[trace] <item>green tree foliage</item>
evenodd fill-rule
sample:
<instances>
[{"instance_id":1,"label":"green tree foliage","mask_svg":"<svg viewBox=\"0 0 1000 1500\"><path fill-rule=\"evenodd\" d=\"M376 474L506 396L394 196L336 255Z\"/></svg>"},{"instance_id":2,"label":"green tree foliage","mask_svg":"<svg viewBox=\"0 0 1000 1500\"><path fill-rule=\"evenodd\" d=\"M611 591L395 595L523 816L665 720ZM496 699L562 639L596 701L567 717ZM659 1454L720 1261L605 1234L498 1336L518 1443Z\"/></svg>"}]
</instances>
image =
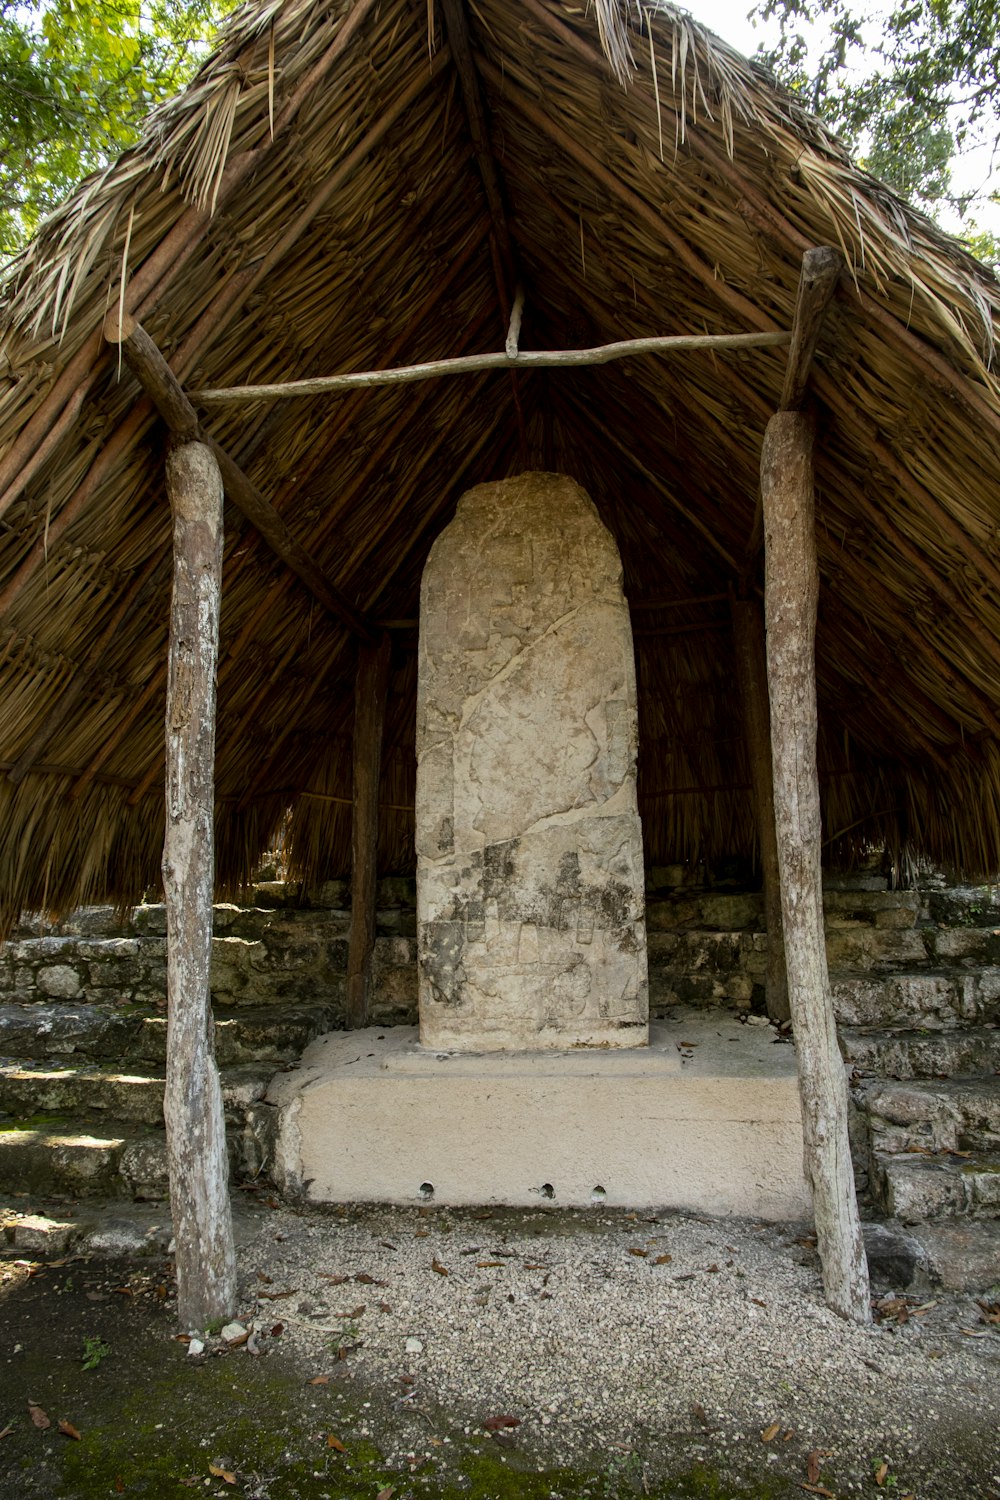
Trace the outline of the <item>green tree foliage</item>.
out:
<instances>
[{"instance_id":1,"label":"green tree foliage","mask_svg":"<svg viewBox=\"0 0 1000 1500\"><path fill-rule=\"evenodd\" d=\"M779 41L763 59L839 133L863 166L932 213L948 209L960 215L975 238L974 213L981 202L997 196L989 191L992 158L1000 145L1000 4L995 0L892 0L888 8L878 10L858 0L764 0L757 13L780 24ZM953 167L956 156L977 147L984 150L981 186L955 188ZM995 259L996 243L979 233L976 249Z\"/></svg>"},{"instance_id":2,"label":"green tree foliage","mask_svg":"<svg viewBox=\"0 0 1000 1500\"><path fill-rule=\"evenodd\" d=\"M155 104L184 85L204 56L217 22L234 0L0 0L0 261L14 252L79 179L136 140L142 119Z\"/></svg>"}]
</instances>

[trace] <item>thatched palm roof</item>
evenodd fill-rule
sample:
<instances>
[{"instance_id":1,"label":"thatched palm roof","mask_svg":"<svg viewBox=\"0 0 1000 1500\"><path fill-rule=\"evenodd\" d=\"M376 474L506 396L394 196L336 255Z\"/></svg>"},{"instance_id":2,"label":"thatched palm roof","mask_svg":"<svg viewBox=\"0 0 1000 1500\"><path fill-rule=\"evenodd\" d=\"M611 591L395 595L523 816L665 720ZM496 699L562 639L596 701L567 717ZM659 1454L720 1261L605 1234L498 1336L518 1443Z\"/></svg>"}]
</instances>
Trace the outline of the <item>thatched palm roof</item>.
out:
<instances>
[{"instance_id":1,"label":"thatched palm roof","mask_svg":"<svg viewBox=\"0 0 1000 1500\"><path fill-rule=\"evenodd\" d=\"M804 249L839 245L848 264L825 327L814 371L821 592L818 656L825 825L834 853L882 839L972 870L1000 868L1000 545L1000 389L991 370L998 287L958 245L856 168L821 125L767 77L681 13L665 6L623 23L614 0L587 8L557 0L468 0L463 11L484 117L471 114L440 10L405 0L285 1L244 6L188 91L152 116L143 142L69 198L6 278L0 363L0 886L7 918L20 905L57 905L105 892L127 900L156 878L162 832L163 710L171 531L162 475L166 430L100 333L126 272L123 306L138 315L196 401L199 389L406 363L502 347L514 278L526 287L522 348L564 348L647 334L789 329ZM382 868L407 869L412 849L414 647L419 575L430 543L469 484L529 466L567 470L590 490L621 547L639 652L642 810L649 863L752 850L748 776L736 703L727 594L744 569L754 515L762 434L782 390L783 348L632 361L590 370L486 374L327 398L204 408L204 426L248 472L341 594L373 621L397 624L383 799ZM240 882L291 807L290 856L311 877L344 870L349 858L350 741L355 638L275 556L235 510L227 511L218 764L220 882Z\"/></svg>"}]
</instances>

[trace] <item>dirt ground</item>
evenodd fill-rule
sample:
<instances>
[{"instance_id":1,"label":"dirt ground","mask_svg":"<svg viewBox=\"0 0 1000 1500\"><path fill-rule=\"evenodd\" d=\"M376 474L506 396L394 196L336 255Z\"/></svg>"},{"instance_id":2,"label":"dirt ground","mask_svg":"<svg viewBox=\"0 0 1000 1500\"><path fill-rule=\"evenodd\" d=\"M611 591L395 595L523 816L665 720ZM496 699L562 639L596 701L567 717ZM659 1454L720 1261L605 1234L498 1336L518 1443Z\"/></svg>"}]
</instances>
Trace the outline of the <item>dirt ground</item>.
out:
<instances>
[{"instance_id":1,"label":"dirt ground","mask_svg":"<svg viewBox=\"0 0 1000 1500\"><path fill-rule=\"evenodd\" d=\"M14 1500L198 1494L264 1500L507 1500L577 1500L645 1495L706 1500L748 1497L883 1495L899 1500L999 1500L1000 1337L984 1318L969 1332L974 1305L931 1303L938 1333L897 1327L909 1307L921 1322L917 1296L889 1309L893 1327L872 1333L870 1371L916 1359L951 1383L952 1426L939 1462L923 1459L922 1482L866 1451L859 1467L837 1462L845 1434L820 1447L816 1438L772 1422L744 1374L724 1417L689 1390L675 1392L679 1418L668 1429L636 1422L615 1432L600 1419L613 1394L608 1376L594 1367L593 1395L553 1447L548 1417L500 1409L502 1386L480 1403L463 1401L421 1367L373 1337L366 1353L365 1328L344 1325L343 1342L298 1337L296 1327L316 1317L315 1308L282 1289L282 1277L305 1286L304 1264L331 1265L330 1243L345 1225L282 1211L263 1224L242 1257L244 1317L253 1343L207 1338L205 1351L193 1357L176 1328L171 1262L163 1253L127 1262L70 1256L57 1263L0 1260L0 1495ZM409 1251L427 1261L429 1296L456 1299L465 1256L478 1253L478 1244L546 1245L508 1274L533 1272L539 1256L556 1267L580 1241L579 1221L550 1216L540 1229L523 1216L488 1225L444 1213L421 1219L398 1210L395 1217L358 1214L349 1228L378 1278L409 1235ZM661 1268L636 1245L635 1215L606 1219L583 1234L590 1265L603 1258L627 1279L677 1273L674 1297L701 1295L697 1343L707 1341L716 1297L720 1320L731 1316L723 1297L754 1290L715 1264L697 1276L683 1258L684 1235L698 1234L698 1266L715 1230L705 1222L644 1221L674 1245L674 1262ZM841 1339L840 1324L823 1307L815 1272L774 1233L767 1250L808 1300L788 1313L786 1353L804 1336ZM370 1320L373 1296L401 1296L411 1288L400 1283L396 1292L351 1286L361 1325ZM535 1321L559 1303L556 1275L539 1298L524 1314ZM837 1369L815 1372L828 1412L839 1402ZM487 1348L462 1357L460 1312L452 1357L459 1373ZM479 1278L508 1276L507 1264L481 1258ZM912 1417L918 1431L926 1415L927 1391L915 1390ZM610 1278L594 1292L618 1320ZM287 1247L293 1259L262 1270L264 1249L277 1256ZM517 1313L513 1292L493 1304L500 1317ZM372 1281L371 1275L325 1275L325 1282ZM873 1414L879 1415L878 1377L871 1375ZM586 1370L588 1345L571 1356ZM743 1244L728 1226L733 1258Z\"/></svg>"}]
</instances>

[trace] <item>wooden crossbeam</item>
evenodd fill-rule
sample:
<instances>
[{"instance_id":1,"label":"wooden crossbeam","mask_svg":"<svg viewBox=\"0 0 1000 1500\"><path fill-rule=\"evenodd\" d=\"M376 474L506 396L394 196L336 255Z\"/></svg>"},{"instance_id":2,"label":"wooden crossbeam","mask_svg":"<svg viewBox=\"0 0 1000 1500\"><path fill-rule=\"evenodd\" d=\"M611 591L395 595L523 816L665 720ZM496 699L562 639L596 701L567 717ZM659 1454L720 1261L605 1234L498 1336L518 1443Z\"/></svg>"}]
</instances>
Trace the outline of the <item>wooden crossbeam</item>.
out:
<instances>
[{"instance_id":1,"label":"wooden crossbeam","mask_svg":"<svg viewBox=\"0 0 1000 1500\"><path fill-rule=\"evenodd\" d=\"M355 372L276 383L200 389L191 394L202 405L232 404L336 394L361 388L417 383L431 379L469 374L498 369L526 369L597 366L636 356L674 354L692 352L720 352L779 347L790 344L793 335L783 330L751 333L712 335L669 335L627 339L587 348L548 351L542 350L489 352L386 369Z\"/></svg>"},{"instance_id":2,"label":"wooden crossbeam","mask_svg":"<svg viewBox=\"0 0 1000 1500\"><path fill-rule=\"evenodd\" d=\"M166 421L176 442L202 440L212 447L223 478L226 494L282 561L301 580L311 595L341 624L361 639L373 644L378 635L367 619L340 593L293 534L281 516L224 449L202 432L198 415L159 348L140 324L127 315L122 320L114 310L105 321L105 336L111 343L120 343L125 360Z\"/></svg>"}]
</instances>

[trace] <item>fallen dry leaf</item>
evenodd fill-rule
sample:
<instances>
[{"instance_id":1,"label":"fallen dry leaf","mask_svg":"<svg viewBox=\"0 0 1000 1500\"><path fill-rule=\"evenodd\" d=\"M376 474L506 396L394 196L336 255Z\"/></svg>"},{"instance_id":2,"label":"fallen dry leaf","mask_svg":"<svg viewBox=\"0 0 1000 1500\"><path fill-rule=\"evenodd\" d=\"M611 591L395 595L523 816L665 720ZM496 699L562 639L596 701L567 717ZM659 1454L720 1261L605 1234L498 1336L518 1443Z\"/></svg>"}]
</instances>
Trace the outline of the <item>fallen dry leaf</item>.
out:
<instances>
[{"instance_id":1,"label":"fallen dry leaf","mask_svg":"<svg viewBox=\"0 0 1000 1500\"><path fill-rule=\"evenodd\" d=\"M116 1475L114 1484L115 1492L120 1494L125 1492L125 1484L120 1475ZM180 1483L184 1483L183 1479Z\"/></svg>"},{"instance_id":2,"label":"fallen dry leaf","mask_svg":"<svg viewBox=\"0 0 1000 1500\"><path fill-rule=\"evenodd\" d=\"M824 1500L836 1500L836 1497L832 1491L820 1485L809 1483L800 1483L799 1488L810 1493L824 1497Z\"/></svg>"},{"instance_id":3,"label":"fallen dry leaf","mask_svg":"<svg viewBox=\"0 0 1000 1500\"><path fill-rule=\"evenodd\" d=\"M672 1262L672 1255L667 1252L656 1257L655 1258L653 1263L656 1265L664 1265Z\"/></svg>"},{"instance_id":4,"label":"fallen dry leaf","mask_svg":"<svg viewBox=\"0 0 1000 1500\"><path fill-rule=\"evenodd\" d=\"M435 1257L432 1258L431 1269L441 1276L450 1276L450 1271Z\"/></svg>"},{"instance_id":5,"label":"fallen dry leaf","mask_svg":"<svg viewBox=\"0 0 1000 1500\"><path fill-rule=\"evenodd\" d=\"M635 1257L642 1258L647 1258L649 1254L648 1250L638 1247L628 1247L627 1253Z\"/></svg>"},{"instance_id":6,"label":"fallen dry leaf","mask_svg":"<svg viewBox=\"0 0 1000 1500\"><path fill-rule=\"evenodd\" d=\"M773 1422L760 1432L760 1437L762 1442L767 1443L772 1441L778 1434L781 1430L781 1426L779 1422Z\"/></svg>"},{"instance_id":7,"label":"fallen dry leaf","mask_svg":"<svg viewBox=\"0 0 1000 1500\"><path fill-rule=\"evenodd\" d=\"M258 1298L269 1300L282 1300L288 1298L297 1294L298 1289L290 1289L272 1292L260 1289L256 1294Z\"/></svg>"},{"instance_id":8,"label":"fallen dry leaf","mask_svg":"<svg viewBox=\"0 0 1000 1500\"><path fill-rule=\"evenodd\" d=\"M326 1446L340 1453L347 1453L347 1448L333 1433L328 1433L326 1440Z\"/></svg>"},{"instance_id":9,"label":"fallen dry leaf","mask_svg":"<svg viewBox=\"0 0 1000 1500\"><path fill-rule=\"evenodd\" d=\"M832 1450L823 1450L813 1449L807 1455L807 1478L811 1486L819 1483L821 1462L824 1458L832 1456Z\"/></svg>"},{"instance_id":10,"label":"fallen dry leaf","mask_svg":"<svg viewBox=\"0 0 1000 1500\"><path fill-rule=\"evenodd\" d=\"M64 1418L58 1420L57 1428L60 1433L76 1441L81 1441L81 1433L75 1426Z\"/></svg>"},{"instance_id":11,"label":"fallen dry leaf","mask_svg":"<svg viewBox=\"0 0 1000 1500\"><path fill-rule=\"evenodd\" d=\"M43 1409L35 1403L29 1402L28 1406L30 1418L35 1427L43 1430L49 1428L51 1424L49 1417Z\"/></svg>"},{"instance_id":12,"label":"fallen dry leaf","mask_svg":"<svg viewBox=\"0 0 1000 1500\"><path fill-rule=\"evenodd\" d=\"M2 1440L9 1436L13 1433L14 1429L13 1425L7 1425L0 1433L0 1440Z\"/></svg>"},{"instance_id":13,"label":"fallen dry leaf","mask_svg":"<svg viewBox=\"0 0 1000 1500\"><path fill-rule=\"evenodd\" d=\"M493 1261L480 1261L476 1263L477 1268L481 1269L490 1268L499 1268L503 1266L503 1261L491 1260Z\"/></svg>"},{"instance_id":14,"label":"fallen dry leaf","mask_svg":"<svg viewBox=\"0 0 1000 1500\"><path fill-rule=\"evenodd\" d=\"M357 1273L354 1277L354 1281L359 1284L368 1285L379 1287L385 1287L389 1284L383 1280L379 1280L367 1273Z\"/></svg>"},{"instance_id":15,"label":"fallen dry leaf","mask_svg":"<svg viewBox=\"0 0 1000 1500\"><path fill-rule=\"evenodd\" d=\"M767 1302L761 1299L755 1297L751 1297L750 1300L752 1304L762 1307L766 1307L768 1306Z\"/></svg>"},{"instance_id":16,"label":"fallen dry leaf","mask_svg":"<svg viewBox=\"0 0 1000 1500\"><path fill-rule=\"evenodd\" d=\"M395 1492L395 1486L388 1486L379 1492L375 1500L391 1500L391 1498Z\"/></svg>"},{"instance_id":17,"label":"fallen dry leaf","mask_svg":"<svg viewBox=\"0 0 1000 1500\"><path fill-rule=\"evenodd\" d=\"M499 1431L508 1428L513 1428L520 1425L520 1419L511 1415L500 1415L485 1419L482 1425L486 1431Z\"/></svg>"},{"instance_id":18,"label":"fallen dry leaf","mask_svg":"<svg viewBox=\"0 0 1000 1500\"><path fill-rule=\"evenodd\" d=\"M232 1485L236 1485L236 1474L232 1471L228 1471L219 1466L209 1463L208 1467L210 1474L215 1477L220 1478L226 1483Z\"/></svg>"},{"instance_id":19,"label":"fallen dry leaf","mask_svg":"<svg viewBox=\"0 0 1000 1500\"><path fill-rule=\"evenodd\" d=\"M889 1464L884 1461L877 1466L874 1473L875 1484L880 1487L884 1486L889 1470Z\"/></svg>"},{"instance_id":20,"label":"fallen dry leaf","mask_svg":"<svg viewBox=\"0 0 1000 1500\"><path fill-rule=\"evenodd\" d=\"M325 1280L329 1282L333 1285L343 1285L351 1279L346 1275L326 1273L317 1273L319 1279Z\"/></svg>"},{"instance_id":21,"label":"fallen dry leaf","mask_svg":"<svg viewBox=\"0 0 1000 1500\"><path fill-rule=\"evenodd\" d=\"M313 1386L325 1385L330 1383L331 1377L329 1374L323 1374L311 1379L311 1380L306 1383Z\"/></svg>"},{"instance_id":22,"label":"fallen dry leaf","mask_svg":"<svg viewBox=\"0 0 1000 1500\"><path fill-rule=\"evenodd\" d=\"M354 1321L362 1316L366 1310L366 1304L360 1304L351 1310L337 1315L342 1319L348 1321Z\"/></svg>"},{"instance_id":23,"label":"fallen dry leaf","mask_svg":"<svg viewBox=\"0 0 1000 1500\"><path fill-rule=\"evenodd\" d=\"M522 1268L528 1271L539 1271L548 1270L547 1266L541 1263L525 1262Z\"/></svg>"}]
</instances>

